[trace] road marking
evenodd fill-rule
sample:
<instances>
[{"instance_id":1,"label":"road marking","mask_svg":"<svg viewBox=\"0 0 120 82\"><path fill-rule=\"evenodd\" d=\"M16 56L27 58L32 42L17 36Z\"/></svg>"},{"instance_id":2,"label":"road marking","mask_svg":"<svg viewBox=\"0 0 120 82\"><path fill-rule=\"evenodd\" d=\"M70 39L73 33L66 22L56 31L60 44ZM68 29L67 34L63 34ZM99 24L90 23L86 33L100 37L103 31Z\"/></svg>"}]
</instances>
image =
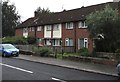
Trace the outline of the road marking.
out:
<instances>
[{"instance_id":1,"label":"road marking","mask_svg":"<svg viewBox=\"0 0 120 82\"><path fill-rule=\"evenodd\" d=\"M0 64L0 65L8 67L15 69L22 71L29 73L34 73L31 71L20 68L13 66L1 63Z\"/></svg>"},{"instance_id":2,"label":"road marking","mask_svg":"<svg viewBox=\"0 0 120 82\"><path fill-rule=\"evenodd\" d=\"M63 80L61 80L57 78L52 77L52 80L63 82L67 82Z\"/></svg>"}]
</instances>

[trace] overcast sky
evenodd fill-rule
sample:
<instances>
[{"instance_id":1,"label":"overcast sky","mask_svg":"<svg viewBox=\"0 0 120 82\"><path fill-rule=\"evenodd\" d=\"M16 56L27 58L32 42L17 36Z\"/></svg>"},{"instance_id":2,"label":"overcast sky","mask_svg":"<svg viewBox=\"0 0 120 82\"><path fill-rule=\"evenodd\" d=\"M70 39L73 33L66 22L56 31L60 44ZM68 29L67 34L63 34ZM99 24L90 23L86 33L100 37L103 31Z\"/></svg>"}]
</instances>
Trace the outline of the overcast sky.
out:
<instances>
[{"instance_id":1,"label":"overcast sky","mask_svg":"<svg viewBox=\"0 0 120 82\"><path fill-rule=\"evenodd\" d=\"M16 6L18 12L21 16L21 20L24 21L29 18L34 16L34 11L40 6L42 8L49 8L50 11L55 12L59 12L63 10L64 9L68 10L72 9L79 8L84 5L85 6L87 6L97 4L108 2L112 2L114 0L9 0L10 2Z\"/></svg>"}]
</instances>

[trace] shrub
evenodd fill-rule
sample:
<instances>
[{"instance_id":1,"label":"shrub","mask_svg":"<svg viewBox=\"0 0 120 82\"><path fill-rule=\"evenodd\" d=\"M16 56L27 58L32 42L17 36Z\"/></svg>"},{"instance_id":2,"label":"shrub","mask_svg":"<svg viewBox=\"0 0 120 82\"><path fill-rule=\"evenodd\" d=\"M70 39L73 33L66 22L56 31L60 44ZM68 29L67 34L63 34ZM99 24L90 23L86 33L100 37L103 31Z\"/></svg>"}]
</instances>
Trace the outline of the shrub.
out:
<instances>
[{"instance_id":1,"label":"shrub","mask_svg":"<svg viewBox=\"0 0 120 82\"><path fill-rule=\"evenodd\" d=\"M45 47L34 47L33 50L35 53L43 57L45 57L49 56L50 52L51 54L52 52L49 48Z\"/></svg>"},{"instance_id":2,"label":"shrub","mask_svg":"<svg viewBox=\"0 0 120 82\"><path fill-rule=\"evenodd\" d=\"M79 52L81 56L89 56L89 52L87 48L82 48L78 50L78 54Z\"/></svg>"},{"instance_id":3,"label":"shrub","mask_svg":"<svg viewBox=\"0 0 120 82\"><path fill-rule=\"evenodd\" d=\"M28 37L27 40L28 44L35 44L36 42L36 38L34 37Z\"/></svg>"},{"instance_id":4,"label":"shrub","mask_svg":"<svg viewBox=\"0 0 120 82\"><path fill-rule=\"evenodd\" d=\"M27 42L27 40L23 37L6 37L2 39L2 43L6 43L15 44L26 44Z\"/></svg>"},{"instance_id":5,"label":"shrub","mask_svg":"<svg viewBox=\"0 0 120 82\"><path fill-rule=\"evenodd\" d=\"M118 49L114 52L116 52L115 57L116 59L120 61L120 49Z\"/></svg>"}]
</instances>

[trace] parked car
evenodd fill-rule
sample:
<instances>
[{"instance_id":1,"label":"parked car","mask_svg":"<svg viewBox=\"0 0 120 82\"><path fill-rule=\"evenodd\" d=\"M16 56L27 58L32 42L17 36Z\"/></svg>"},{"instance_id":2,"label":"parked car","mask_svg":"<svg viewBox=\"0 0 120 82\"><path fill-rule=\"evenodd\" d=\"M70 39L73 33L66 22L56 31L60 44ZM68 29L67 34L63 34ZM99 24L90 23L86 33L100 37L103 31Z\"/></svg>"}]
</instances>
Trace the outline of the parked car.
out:
<instances>
[{"instance_id":1,"label":"parked car","mask_svg":"<svg viewBox=\"0 0 120 82\"><path fill-rule=\"evenodd\" d=\"M11 44L0 44L0 53L1 53L3 57L10 56L17 56L15 57L19 56L19 49L18 49L14 46Z\"/></svg>"},{"instance_id":2,"label":"parked car","mask_svg":"<svg viewBox=\"0 0 120 82\"><path fill-rule=\"evenodd\" d=\"M120 75L120 63L118 63L117 67L117 71L119 77Z\"/></svg>"}]
</instances>

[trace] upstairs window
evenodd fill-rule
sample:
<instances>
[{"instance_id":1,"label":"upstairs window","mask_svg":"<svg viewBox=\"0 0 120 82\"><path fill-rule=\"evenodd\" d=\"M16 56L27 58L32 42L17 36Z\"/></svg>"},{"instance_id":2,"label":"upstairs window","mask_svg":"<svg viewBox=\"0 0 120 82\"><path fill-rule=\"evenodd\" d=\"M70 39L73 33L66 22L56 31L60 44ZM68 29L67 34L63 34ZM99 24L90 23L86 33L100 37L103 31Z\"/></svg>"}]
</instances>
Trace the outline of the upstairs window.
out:
<instances>
[{"instance_id":1,"label":"upstairs window","mask_svg":"<svg viewBox=\"0 0 120 82\"><path fill-rule=\"evenodd\" d=\"M31 27L32 31L34 31L36 29L33 27Z\"/></svg>"},{"instance_id":2,"label":"upstairs window","mask_svg":"<svg viewBox=\"0 0 120 82\"><path fill-rule=\"evenodd\" d=\"M53 24L53 29L54 31L58 31L59 29L59 24L55 24L54 26Z\"/></svg>"},{"instance_id":3,"label":"upstairs window","mask_svg":"<svg viewBox=\"0 0 120 82\"><path fill-rule=\"evenodd\" d=\"M31 26L29 29L30 33L32 30Z\"/></svg>"},{"instance_id":4,"label":"upstairs window","mask_svg":"<svg viewBox=\"0 0 120 82\"><path fill-rule=\"evenodd\" d=\"M46 25L46 29L47 31L51 31L52 30L52 26L50 25Z\"/></svg>"},{"instance_id":5,"label":"upstairs window","mask_svg":"<svg viewBox=\"0 0 120 82\"><path fill-rule=\"evenodd\" d=\"M28 29L27 28L23 28L23 33L27 33L28 31Z\"/></svg>"},{"instance_id":6,"label":"upstairs window","mask_svg":"<svg viewBox=\"0 0 120 82\"><path fill-rule=\"evenodd\" d=\"M66 29L73 29L73 23L71 21L70 23L66 23Z\"/></svg>"},{"instance_id":7,"label":"upstairs window","mask_svg":"<svg viewBox=\"0 0 120 82\"><path fill-rule=\"evenodd\" d=\"M78 27L81 28L87 28L85 21L81 21L78 23Z\"/></svg>"},{"instance_id":8,"label":"upstairs window","mask_svg":"<svg viewBox=\"0 0 120 82\"><path fill-rule=\"evenodd\" d=\"M43 26L38 26L37 29L37 31L41 31L42 27Z\"/></svg>"}]
</instances>

